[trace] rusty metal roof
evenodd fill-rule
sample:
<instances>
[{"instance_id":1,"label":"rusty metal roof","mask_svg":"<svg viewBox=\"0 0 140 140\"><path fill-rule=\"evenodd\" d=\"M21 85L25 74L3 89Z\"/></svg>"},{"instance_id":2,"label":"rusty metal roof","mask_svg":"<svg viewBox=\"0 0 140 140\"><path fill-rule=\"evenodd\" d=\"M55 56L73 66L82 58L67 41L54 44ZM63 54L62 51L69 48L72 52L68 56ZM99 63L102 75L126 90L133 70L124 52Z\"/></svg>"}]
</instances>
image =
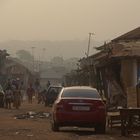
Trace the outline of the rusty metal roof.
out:
<instances>
[{"instance_id":1,"label":"rusty metal roof","mask_svg":"<svg viewBox=\"0 0 140 140\"><path fill-rule=\"evenodd\" d=\"M124 46L121 50L116 53L113 54L112 57L140 57L140 46L128 46L130 47Z\"/></svg>"},{"instance_id":2,"label":"rusty metal roof","mask_svg":"<svg viewBox=\"0 0 140 140\"><path fill-rule=\"evenodd\" d=\"M92 58L92 62L91 64L97 65L100 66L105 65L111 63L115 60L117 59L115 58L119 59L126 58L130 57L128 58L140 58L140 46L136 46L126 45L115 43L111 49L111 50L108 51L107 49L105 50L100 51L99 53L93 55L88 58L85 59L86 61L85 65L88 65L88 62L90 62Z\"/></svg>"}]
</instances>

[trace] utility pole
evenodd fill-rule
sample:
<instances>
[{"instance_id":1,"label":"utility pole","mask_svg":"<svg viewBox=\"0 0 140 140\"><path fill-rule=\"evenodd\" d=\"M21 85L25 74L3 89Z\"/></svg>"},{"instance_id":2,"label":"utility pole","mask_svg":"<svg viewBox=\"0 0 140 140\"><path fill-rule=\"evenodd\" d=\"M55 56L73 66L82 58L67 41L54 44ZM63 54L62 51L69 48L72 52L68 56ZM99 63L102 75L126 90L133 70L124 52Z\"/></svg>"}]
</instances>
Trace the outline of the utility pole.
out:
<instances>
[{"instance_id":1,"label":"utility pole","mask_svg":"<svg viewBox=\"0 0 140 140\"><path fill-rule=\"evenodd\" d=\"M38 62L38 71L40 74L40 66L41 64L40 55L39 53Z\"/></svg>"},{"instance_id":2,"label":"utility pole","mask_svg":"<svg viewBox=\"0 0 140 140\"><path fill-rule=\"evenodd\" d=\"M89 56L90 48L91 36L95 34L93 33L89 33L89 38L88 43L88 47L86 55L88 57Z\"/></svg>"},{"instance_id":3,"label":"utility pole","mask_svg":"<svg viewBox=\"0 0 140 140\"><path fill-rule=\"evenodd\" d=\"M35 67L33 66L35 65L34 62L35 64L34 60L35 62L34 57L34 51L35 47L31 47L32 51L32 55L33 59L32 62L32 66L33 72Z\"/></svg>"},{"instance_id":4,"label":"utility pole","mask_svg":"<svg viewBox=\"0 0 140 140\"><path fill-rule=\"evenodd\" d=\"M90 42L91 42L91 36L94 35L94 33L89 33L88 48L87 48L87 53L86 53L87 59L89 57L89 52L90 52ZM89 62L89 65L88 65L89 79L88 80L89 80L89 85L91 85L91 67ZM90 62L90 61L89 61Z\"/></svg>"}]
</instances>

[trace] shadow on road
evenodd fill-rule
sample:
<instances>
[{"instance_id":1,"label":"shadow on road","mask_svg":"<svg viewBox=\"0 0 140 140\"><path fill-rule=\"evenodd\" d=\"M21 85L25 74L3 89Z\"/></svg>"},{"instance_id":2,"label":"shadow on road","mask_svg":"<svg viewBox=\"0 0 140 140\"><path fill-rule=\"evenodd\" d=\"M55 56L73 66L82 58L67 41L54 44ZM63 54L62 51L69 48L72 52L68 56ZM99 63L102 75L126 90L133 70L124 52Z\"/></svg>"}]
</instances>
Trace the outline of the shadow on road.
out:
<instances>
[{"instance_id":1,"label":"shadow on road","mask_svg":"<svg viewBox=\"0 0 140 140\"><path fill-rule=\"evenodd\" d=\"M91 135L95 135L95 132L93 128L84 128L74 127L70 128L72 127L68 128L63 128L59 130L62 132L64 132L69 133L67 132L72 133L74 133L79 136L86 136Z\"/></svg>"}]
</instances>

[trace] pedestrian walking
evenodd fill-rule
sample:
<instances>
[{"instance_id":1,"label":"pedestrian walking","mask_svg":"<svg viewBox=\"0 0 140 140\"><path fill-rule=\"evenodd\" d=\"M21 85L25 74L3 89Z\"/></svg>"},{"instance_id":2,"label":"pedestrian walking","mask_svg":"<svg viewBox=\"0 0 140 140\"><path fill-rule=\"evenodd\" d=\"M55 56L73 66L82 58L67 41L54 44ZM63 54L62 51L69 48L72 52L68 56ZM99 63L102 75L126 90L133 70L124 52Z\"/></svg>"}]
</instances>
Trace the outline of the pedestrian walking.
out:
<instances>
[{"instance_id":1,"label":"pedestrian walking","mask_svg":"<svg viewBox=\"0 0 140 140\"><path fill-rule=\"evenodd\" d=\"M23 81L20 82L20 86L21 98L21 102L25 101L26 99L25 94L24 85Z\"/></svg>"},{"instance_id":2,"label":"pedestrian walking","mask_svg":"<svg viewBox=\"0 0 140 140\"><path fill-rule=\"evenodd\" d=\"M20 90L18 86L13 86L13 105L16 109L20 109L19 108L21 105L21 94Z\"/></svg>"},{"instance_id":3,"label":"pedestrian walking","mask_svg":"<svg viewBox=\"0 0 140 140\"><path fill-rule=\"evenodd\" d=\"M11 105L13 100L13 92L11 88L12 87L7 87L5 91L4 98L5 107L8 109L11 109Z\"/></svg>"},{"instance_id":4,"label":"pedestrian walking","mask_svg":"<svg viewBox=\"0 0 140 140\"><path fill-rule=\"evenodd\" d=\"M4 93L3 88L0 83L0 108L3 107L4 107L4 97L5 93Z\"/></svg>"},{"instance_id":5,"label":"pedestrian walking","mask_svg":"<svg viewBox=\"0 0 140 140\"><path fill-rule=\"evenodd\" d=\"M40 91L38 95L39 95L38 98L38 104L42 103L43 105L45 101L45 96L46 90L42 90L44 91Z\"/></svg>"},{"instance_id":6,"label":"pedestrian walking","mask_svg":"<svg viewBox=\"0 0 140 140\"><path fill-rule=\"evenodd\" d=\"M5 84L3 90L4 88L4 91L9 88L13 88L12 87L11 79L8 79Z\"/></svg>"},{"instance_id":7,"label":"pedestrian walking","mask_svg":"<svg viewBox=\"0 0 140 140\"><path fill-rule=\"evenodd\" d=\"M35 91L33 87L32 88L32 84L30 84L27 90L28 102L29 103L33 104L32 103L33 97L35 93Z\"/></svg>"}]
</instances>

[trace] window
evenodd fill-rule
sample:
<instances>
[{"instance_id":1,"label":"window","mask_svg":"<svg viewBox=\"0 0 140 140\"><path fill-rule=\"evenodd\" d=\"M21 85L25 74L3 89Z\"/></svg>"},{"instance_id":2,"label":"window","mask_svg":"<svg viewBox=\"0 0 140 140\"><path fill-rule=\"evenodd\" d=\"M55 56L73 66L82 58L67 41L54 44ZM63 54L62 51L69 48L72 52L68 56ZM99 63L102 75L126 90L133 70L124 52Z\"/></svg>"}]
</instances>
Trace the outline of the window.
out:
<instances>
[{"instance_id":1,"label":"window","mask_svg":"<svg viewBox=\"0 0 140 140\"><path fill-rule=\"evenodd\" d=\"M100 98L100 96L96 90L88 89L64 89L64 90L61 96L64 97L77 97L92 98Z\"/></svg>"}]
</instances>

